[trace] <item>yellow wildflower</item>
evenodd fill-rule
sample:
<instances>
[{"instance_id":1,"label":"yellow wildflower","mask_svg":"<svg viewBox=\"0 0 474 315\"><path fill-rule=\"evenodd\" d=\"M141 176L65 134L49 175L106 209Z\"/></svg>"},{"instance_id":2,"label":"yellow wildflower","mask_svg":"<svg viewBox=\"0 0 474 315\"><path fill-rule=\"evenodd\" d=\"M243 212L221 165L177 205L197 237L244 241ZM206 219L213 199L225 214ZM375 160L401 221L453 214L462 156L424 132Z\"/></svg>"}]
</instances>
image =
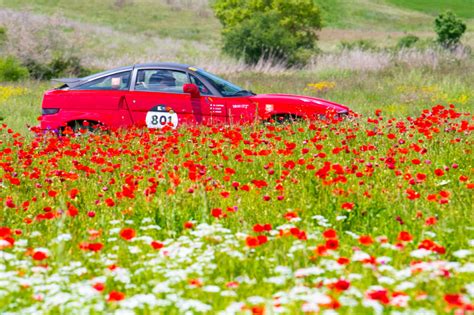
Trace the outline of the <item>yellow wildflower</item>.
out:
<instances>
[{"instance_id":1,"label":"yellow wildflower","mask_svg":"<svg viewBox=\"0 0 474 315\"><path fill-rule=\"evenodd\" d=\"M0 86L0 103L6 102L6 101L12 97L18 96L26 94L27 90L26 88L10 86Z\"/></svg>"},{"instance_id":2,"label":"yellow wildflower","mask_svg":"<svg viewBox=\"0 0 474 315\"><path fill-rule=\"evenodd\" d=\"M319 81L321 82L311 83L307 84L307 86L306 90L314 90L320 92L324 92L335 88L336 87L336 83L332 81Z\"/></svg>"}]
</instances>

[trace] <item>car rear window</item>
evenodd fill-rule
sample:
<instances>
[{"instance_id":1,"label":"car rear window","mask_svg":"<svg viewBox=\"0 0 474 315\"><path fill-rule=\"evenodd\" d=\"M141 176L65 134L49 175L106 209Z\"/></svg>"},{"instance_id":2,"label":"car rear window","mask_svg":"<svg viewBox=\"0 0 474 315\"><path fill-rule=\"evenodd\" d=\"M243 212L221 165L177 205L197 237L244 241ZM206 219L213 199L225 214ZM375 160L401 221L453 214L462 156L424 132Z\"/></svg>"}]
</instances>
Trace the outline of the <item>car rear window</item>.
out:
<instances>
[{"instance_id":1,"label":"car rear window","mask_svg":"<svg viewBox=\"0 0 474 315\"><path fill-rule=\"evenodd\" d=\"M117 73L96 79L86 83L74 88L76 90L129 90L131 73L132 72L129 71Z\"/></svg>"}]
</instances>

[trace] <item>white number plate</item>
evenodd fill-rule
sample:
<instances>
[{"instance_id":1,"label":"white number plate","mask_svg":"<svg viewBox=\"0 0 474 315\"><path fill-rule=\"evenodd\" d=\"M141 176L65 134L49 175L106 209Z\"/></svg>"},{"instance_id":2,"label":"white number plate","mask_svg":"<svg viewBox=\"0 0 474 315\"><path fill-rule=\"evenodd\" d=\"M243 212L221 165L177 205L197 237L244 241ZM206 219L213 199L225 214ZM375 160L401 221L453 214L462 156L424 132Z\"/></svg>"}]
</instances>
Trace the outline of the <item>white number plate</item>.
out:
<instances>
[{"instance_id":1,"label":"white number plate","mask_svg":"<svg viewBox=\"0 0 474 315\"><path fill-rule=\"evenodd\" d=\"M175 129L178 125L178 116L176 113L167 111L165 106L158 105L154 107L149 111L147 112L146 119L146 124L148 128L162 128L166 126L171 126Z\"/></svg>"}]
</instances>

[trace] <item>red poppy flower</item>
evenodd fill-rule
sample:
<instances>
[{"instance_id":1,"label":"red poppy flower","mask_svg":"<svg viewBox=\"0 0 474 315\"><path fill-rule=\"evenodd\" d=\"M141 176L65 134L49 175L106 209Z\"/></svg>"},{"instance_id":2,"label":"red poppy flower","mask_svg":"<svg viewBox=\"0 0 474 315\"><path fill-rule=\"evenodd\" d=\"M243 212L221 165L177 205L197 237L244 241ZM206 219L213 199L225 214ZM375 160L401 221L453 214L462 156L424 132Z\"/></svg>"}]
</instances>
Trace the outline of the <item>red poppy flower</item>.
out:
<instances>
[{"instance_id":1,"label":"red poppy flower","mask_svg":"<svg viewBox=\"0 0 474 315\"><path fill-rule=\"evenodd\" d=\"M409 232L405 231L401 231L398 236L397 239L397 240L402 241L408 242L412 240L413 240L413 238L411 234Z\"/></svg>"},{"instance_id":2,"label":"red poppy flower","mask_svg":"<svg viewBox=\"0 0 474 315\"><path fill-rule=\"evenodd\" d=\"M227 214L223 213L222 209L220 208L216 208L211 210L211 215L216 218L219 219L223 218L227 216Z\"/></svg>"},{"instance_id":3,"label":"red poppy flower","mask_svg":"<svg viewBox=\"0 0 474 315\"><path fill-rule=\"evenodd\" d=\"M11 235L12 233L10 228L6 227L0 227L0 237L6 237Z\"/></svg>"},{"instance_id":4,"label":"red poppy flower","mask_svg":"<svg viewBox=\"0 0 474 315\"><path fill-rule=\"evenodd\" d=\"M295 218L298 218L298 215L294 212L287 212L284 216L285 219L289 221Z\"/></svg>"},{"instance_id":5,"label":"red poppy flower","mask_svg":"<svg viewBox=\"0 0 474 315\"><path fill-rule=\"evenodd\" d=\"M117 291L111 291L108 296L107 301L109 302L113 302L120 301L125 299L125 294L121 292Z\"/></svg>"},{"instance_id":6,"label":"red poppy flower","mask_svg":"<svg viewBox=\"0 0 474 315\"><path fill-rule=\"evenodd\" d=\"M53 198L57 196L58 194L58 192L53 190L49 190L51 191L48 191L48 196L53 197Z\"/></svg>"},{"instance_id":7,"label":"red poppy flower","mask_svg":"<svg viewBox=\"0 0 474 315\"><path fill-rule=\"evenodd\" d=\"M190 221L186 221L188 222L185 222L183 226L184 226L185 229L192 229L194 227L194 223Z\"/></svg>"},{"instance_id":8,"label":"red poppy flower","mask_svg":"<svg viewBox=\"0 0 474 315\"><path fill-rule=\"evenodd\" d=\"M8 208L15 208L16 206L11 197L7 197L5 203Z\"/></svg>"},{"instance_id":9,"label":"red poppy flower","mask_svg":"<svg viewBox=\"0 0 474 315\"><path fill-rule=\"evenodd\" d=\"M226 285L227 288L237 288L239 286L239 282L235 281L229 281L231 282L227 282Z\"/></svg>"},{"instance_id":10,"label":"red poppy flower","mask_svg":"<svg viewBox=\"0 0 474 315\"><path fill-rule=\"evenodd\" d=\"M359 243L363 245L368 246L372 244L373 243L373 239L369 236L367 235L363 235L359 237Z\"/></svg>"},{"instance_id":11,"label":"red poppy flower","mask_svg":"<svg viewBox=\"0 0 474 315\"><path fill-rule=\"evenodd\" d=\"M338 291L344 291L350 288L350 282L346 280L342 279L340 279L334 283L331 284L330 287L331 288Z\"/></svg>"},{"instance_id":12,"label":"red poppy flower","mask_svg":"<svg viewBox=\"0 0 474 315\"><path fill-rule=\"evenodd\" d=\"M201 287L203 284L201 280L199 279L189 279L188 282L189 285L193 287Z\"/></svg>"},{"instance_id":13,"label":"red poppy flower","mask_svg":"<svg viewBox=\"0 0 474 315\"><path fill-rule=\"evenodd\" d=\"M110 207L113 207L115 204L114 200L111 198L109 198L105 200L106 205Z\"/></svg>"},{"instance_id":14,"label":"red poppy flower","mask_svg":"<svg viewBox=\"0 0 474 315\"><path fill-rule=\"evenodd\" d=\"M388 304L390 301L388 294L388 291L384 289L380 289L382 290L376 290L367 292L367 296L371 299L373 300L377 300L383 304Z\"/></svg>"},{"instance_id":15,"label":"red poppy flower","mask_svg":"<svg viewBox=\"0 0 474 315\"><path fill-rule=\"evenodd\" d=\"M327 249L332 250L337 250L339 246L339 241L336 239L329 239L327 240L325 245Z\"/></svg>"},{"instance_id":16,"label":"red poppy flower","mask_svg":"<svg viewBox=\"0 0 474 315\"><path fill-rule=\"evenodd\" d=\"M327 239L333 239L337 238L337 232L333 229L329 229L323 232L323 237Z\"/></svg>"},{"instance_id":17,"label":"red poppy flower","mask_svg":"<svg viewBox=\"0 0 474 315\"><path fill-rule=\"evenodd\" d=\"M228 198L230 195L230 193L226 191L224 191L220 193L223 198Z\"/></svg>"},{"instance_id":18,"label":"red poppy flower","mask_svg":"<svg viewBox=\"0 0 474 315\"><path fill-rule=\"evenodd\" d=\"M250 236L249 235L246 239L246 245L249 247L256 247L265 243L268 241L267 237L264 235L260 235L256 237Z\"/></svg>"},{"instance_id":19,"label":"red poppy flower","mask_svg":"<svg viewBox=\"0 0 474 315\"><path fill-rule=\"evenodd\" d=\"M339 259L338 257L337 263L341 265L345 265L350 263L350 260L348 258L344 257L340 257Z\"/></svg>"},{"instance_id":20,"label":"red poppy flower","mask_svg":"<svg viewBox=\"0 0 474 315\"><path fill-rule=\"evenodd\" d=\"M434 225L438 222L437 221L436 217L430 217L425 220L425 225L429 226Z\"/></svg>"},{"instance_id":21,"label":"red poppy flower","mask_svg":"<svg viewBox=\"0 0 474 315\"><path fill-rule=\"evenodd\" d=\"M349 211L351 211L354 207L354 203L348 202L344 202L346 203L343 203L341 207L343 207L341 208Z\"/></svg>"},{"instance_id":22,"label":"red poppy flower","mask_svg":"<svg viewBox=\"0 0 474 315\"><path fill-rule=\"evenodd\" d=\"M253 231L257 233L261 233L267 231L271 231L272 229L272 228L271 224L255 224L253 228Z\"/></svg>"},{"instance_id":23,"label":"red poppy flower","mask_svg":"<svg viewBox=\"0 0 474 315\"><path fill-rule=\"evenodd\" d=\"M152 240L151 245L154 249L158 250L164 247L164 244L160 242L156 241L153 241Z\"/></svg>"},{"instance_id":24,"label":"red poppy flower","mask_svg":"<svg viewBox=\"0 0 474 315\"><path fill-rule=\"evenodd\" d=\"M70 199L75 199L79 192L80 191L76 188L74 188L70 190L68 194L69 194Z\"/></svg>"},{"instance_id":25,"label":"red poppy flower","mask_svg":"<svg viewBox=\"0 0 474 315\"><path fill-rule=\"evenodd\" d=\"M90 251L97 252L101 250L104 246L102 243L90 243L89 245L88 243L88 248Z\"/></svg>"},{"instance_id":26,"label":"red poppy flower","mask_svg":"<svg viewBox=\"0 0 474 315\"><path fill-rule=\"evenodd\" d=\"M461 307L462 307L464 303L460 294L446 294L444 297L444 299L450 306Z\"/></svg>"},{"instance_id":27,"label":"red poppy flower","mask_svg":"<svg viewBox=\"0 0 474 315\"><path fill-rule=\"evenodd\" d=\"M136 233L134 229L130 228L125 228L120 231L120 235L123 239L128 241L132 239L136 236Z\"/></svg>"},{"instance_id":28,"label":"red poppy flower","mask_svg":"<svg viewBox=\"0 0 474 315\"><path fill-rule=\"evenodd\" d=\"M40 261L44 260L48 258L48 255L45 253L41 251L35 251L33 254L32 258L35 260Z\"/></svg>"},{"instance_id":29,"label":"red poppy flower","mask_svg":"<svg viewBox=\"0 0 474 315\"><path fill-rule=\"evenodd\" d=\"M439 177L439 176L443 176L444 175L444 171L441 169L437 169L434 171L435 175Z\"/></svg>"},{"instance_id":30,"label":"red poppy flower","mask_svg":"<svg viewBox=\"0 0 474 315\"><path fill-rule=\"evenodd\" d=\"M100 292L102 292L105 288L105 284L99 282L99 283L94 284L93 287L96 290Z\"/></svg>"}]
</instances>

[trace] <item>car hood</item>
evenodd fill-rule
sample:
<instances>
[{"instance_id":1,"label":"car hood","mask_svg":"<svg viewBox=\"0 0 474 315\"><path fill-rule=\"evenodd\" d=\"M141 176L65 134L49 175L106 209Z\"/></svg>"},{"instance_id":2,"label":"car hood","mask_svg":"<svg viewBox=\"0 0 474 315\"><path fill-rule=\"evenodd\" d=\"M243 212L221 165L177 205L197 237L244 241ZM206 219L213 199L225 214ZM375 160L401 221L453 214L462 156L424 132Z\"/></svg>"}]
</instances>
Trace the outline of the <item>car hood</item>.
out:
<instances>
[{"instance_id":1,"label":"car hood","mask_svg":"<svg viewBox=\"0 0 474 315\"><path fill-rule=\"evenodd\" d=\"M347 112L350 110L347 106L322 99L313 97L297 95L287 94L260 94L250 97L253 101L264 104L268 104L279 105L277 104L287 105L312 106L322 108L326 110L333 110L339 113L342 112Z\"/></svg>"}]
</instances>

